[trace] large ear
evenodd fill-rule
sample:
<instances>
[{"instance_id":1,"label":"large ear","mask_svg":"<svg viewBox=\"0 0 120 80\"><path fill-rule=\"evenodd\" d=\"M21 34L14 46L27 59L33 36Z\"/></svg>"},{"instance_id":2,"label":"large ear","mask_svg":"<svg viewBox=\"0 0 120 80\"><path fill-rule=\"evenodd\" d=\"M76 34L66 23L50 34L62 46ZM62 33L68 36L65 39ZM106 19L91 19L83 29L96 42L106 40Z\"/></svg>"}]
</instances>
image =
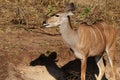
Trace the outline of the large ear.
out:
<instances>
[{"instance_id":1,"label":"large ear","mask_svg":"<svg viewBox=\"0 0 120 80\"><path fill-rule=\"evenodd\" d=\"M76 6L75 8L74 3L69 3L69 5L67 5L66 9L65 7L65 11L75 11L76 10Z\"/></svg>"}]
</instances>

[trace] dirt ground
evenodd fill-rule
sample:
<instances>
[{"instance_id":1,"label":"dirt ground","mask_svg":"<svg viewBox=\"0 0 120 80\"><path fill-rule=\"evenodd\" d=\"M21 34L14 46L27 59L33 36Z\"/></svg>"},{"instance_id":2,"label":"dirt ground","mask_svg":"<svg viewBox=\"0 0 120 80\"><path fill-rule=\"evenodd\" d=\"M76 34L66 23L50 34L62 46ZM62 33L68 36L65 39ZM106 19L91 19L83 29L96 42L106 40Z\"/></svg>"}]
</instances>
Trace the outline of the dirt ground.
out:
<instances>
[{"instance_id":1,"label":"dirt ground","mask_svg":"<svg viewBox=\"0 0 120 80\"><path fill-rule=\"evenodd\" d=\"M30 69L35 67L30 67L30 62L34 60L40 56L43 53L47 55L48 55L53 51L57 53L57 59L56 57L57 62L56 63L59 68L61 67L66 70L68 69L69 70L79 72L80 63L77 63L80 61L76 61L73 55L65 45L58 31L55 31L58 29L44 29L44 32L39 29L41 28L30 29L27 31L23 28L18 28L14 25L11 24L7 25L0 25L4 27L0 32L0 64L1 62L0 69L0 80L37 80L35 79L30 79L24 78L22 77L20 72L19 72L18 68L23 68L27 70L32 70ZM120 54L120 49L117 48L116 58L117 66L117 73L119 76L120 72ZM93 67L95 71L92 71L91 74L97 73L98 72L97 68L94 66L89 66L92 67L89 71L92 70ZM92 64L95 61L90 61L88 64L88 66ZM120 29L117 29L117 34L120 34ZM38 72L40 68L37 68L37 70ZM30 71L25 71L28 72L27 74L29 74ZM33 76L32 78L36 77L37 76ZM36 72L34 71L34 73L38 73ZM47 72L46 76L48 74ZM42 80L44 79L39 79ZM92 79L87 79L90 80ZM34 27L36 27L35 25ZM52 30L52 34L51 32ZM30 74L29 76L31 76ZM53 80L52 78L51 80ZM95 69L96 68L96 71ZM32 72L31 73L32 75Z\"/></svg>"}]
</instances>

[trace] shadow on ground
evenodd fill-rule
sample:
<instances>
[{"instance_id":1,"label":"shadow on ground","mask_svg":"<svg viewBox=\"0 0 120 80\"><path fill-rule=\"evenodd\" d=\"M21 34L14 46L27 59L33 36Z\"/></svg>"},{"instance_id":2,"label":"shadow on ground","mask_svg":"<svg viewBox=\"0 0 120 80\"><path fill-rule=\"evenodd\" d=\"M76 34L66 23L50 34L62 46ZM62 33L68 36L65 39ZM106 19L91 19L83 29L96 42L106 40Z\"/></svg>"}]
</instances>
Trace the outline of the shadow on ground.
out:
<instances>
[{"instance_id":1,"label":"shadow on ground","mask_svg":"<svg viewBox=\"0 0 120 80\"><path fill-rule=\"evenodd\" d=\"M57 80L80 80L80 75L79 77L80 73L80 69L81 63L79 59L77 59L70 61L66 64L60 68L56 63L58 60L56 60L57 54L56 52L51 52L53 53L49 53L51 54L47 56L45 54L41 54L38 58L30 62L30 66L34 66L38 65L45 66L47 69L50 75L51 75ZM97 74L98 74L99 70L98 72L98 68L95 62L95 60L92 56L92 58L88 58L87 67L86 77L87 79L85 80L95 80L95 79L94 75ZM105 75L102 80L107 80L105 77Z\"/></svg>"}]
</instances>

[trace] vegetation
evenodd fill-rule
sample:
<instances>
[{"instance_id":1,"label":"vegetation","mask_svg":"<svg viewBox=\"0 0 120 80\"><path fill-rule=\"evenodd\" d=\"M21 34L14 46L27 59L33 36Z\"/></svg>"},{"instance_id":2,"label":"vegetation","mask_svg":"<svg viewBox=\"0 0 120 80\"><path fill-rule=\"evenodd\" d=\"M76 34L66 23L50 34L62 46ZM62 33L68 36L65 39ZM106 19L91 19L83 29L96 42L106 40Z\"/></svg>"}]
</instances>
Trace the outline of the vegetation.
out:
<instances>
[{"instance_id":1,"label":"vegetation","mask_svg":"<svg viewBox=\"0 0 120 80\"><path fill-rule=\"evenodd\" d=\"M41 22L43 18L44 15L48 15L48 16L59 10L64 9L66 4L71 3L69 2L74 2L76 6L77 10L76 11L76 17L78 20L82 20L82 21L89 18L97 18L94 21L98 19L102 19L108 21L110 24L111 22L118 26L118 20L120 15L119 12L120 11L119 6L120 1L118 0L100 0L102 1L96 0L65 0L0 0L1 7L0 8L0 12L2 15L0 21L1 19L1 23L0 24L4 24L8 23L12 20L17 18L18 19L19 17L19 20L24 19L23 22L25 21L28 24L41 24Z\"/></svg>"},{"instance_id":2,"label":"vegetation","mask_svg":"<svg viewBox=\"0 0 120 80\"><path fill-rule=\"evenodd\" d=\"M81 0L0 0L0 13L1 15L0 20L0 24L8 24L12 22L12 23L17 24L27 25L26 27L30 27L28 25L38 25L40 26L43 20L46 15L49 16L56 12L60 10L63 10L67 4L71 2L75 3L76 9L75 15L72 19L72 23L73 25L77 25L81 23L82 22L86 22L90 25L94 23L95 21L100 20L104 20L110 24L115 25L113 26L119 28L120 24L120 5L119 6L120 2L119 0L83 0L85 1Z\"/></svg>"},{"instance_id":3,"label":"vegetation","mask_svg":"<svg viewBox=\"0 0 120 80\"><path fill-rule=\"evenodd\" d=\"M40 26L43 20L45 15L49 16L56 12L65 8L65 5L71 2L74 2L76 7L76 10L75 15L72 19L72 23L73 25L77 25L81 23L82 22L87 22L88 24L92 24L97 20L104 20L110 24L112 24L115 26L113 27L120 28L120 22L120 4L120 0L83 0L85 1L81 0L0 0L0 15L1 13L0 21L0 25L6 24L10 24L11 22L18 25L18 24L27 25L26 27L28 27L28 25L38 25Z\"/></svg>"}]
</instances>

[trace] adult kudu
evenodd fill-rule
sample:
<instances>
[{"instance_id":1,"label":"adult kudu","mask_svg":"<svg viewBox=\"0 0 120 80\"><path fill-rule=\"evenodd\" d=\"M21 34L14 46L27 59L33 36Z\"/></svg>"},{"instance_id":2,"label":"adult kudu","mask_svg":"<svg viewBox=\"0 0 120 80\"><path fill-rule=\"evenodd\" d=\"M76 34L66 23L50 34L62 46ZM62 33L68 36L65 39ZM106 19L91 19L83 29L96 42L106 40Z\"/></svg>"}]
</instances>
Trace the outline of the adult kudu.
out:
<instances>
[{"instance_id":1,"label":"adult kudu","mask_svg":"<svg viewBox=\"0 0 120 80\"><path fill-rule=\"evenodd\" d=\"M104 22L103 21L99 22L97 22L94 24L90 26L86 24L80 24L77 30L72 29L71 26L70 16L73 15L73 11L75 8L73 3L71 3L65 10L57 13L48 18L44 21L43 22L42 27L48 27L59 26L61 34L62 34L63 39L70 49L72 49L73 52L75 56L81 60L81 80L85 80L86 73L87 59L88 57L95 56L95 59L99 69L99 73L98 77L97 75L95 76L97 80L101 80L105 72L105 67L103 61L103 52L106 52L107 55L113 72L113 80L116 80L116 71L115 58L114 53L115 55L115 46L116 42L115 37L115 31L113 27L108 25Z\"/></svg>"}]
</instances>

